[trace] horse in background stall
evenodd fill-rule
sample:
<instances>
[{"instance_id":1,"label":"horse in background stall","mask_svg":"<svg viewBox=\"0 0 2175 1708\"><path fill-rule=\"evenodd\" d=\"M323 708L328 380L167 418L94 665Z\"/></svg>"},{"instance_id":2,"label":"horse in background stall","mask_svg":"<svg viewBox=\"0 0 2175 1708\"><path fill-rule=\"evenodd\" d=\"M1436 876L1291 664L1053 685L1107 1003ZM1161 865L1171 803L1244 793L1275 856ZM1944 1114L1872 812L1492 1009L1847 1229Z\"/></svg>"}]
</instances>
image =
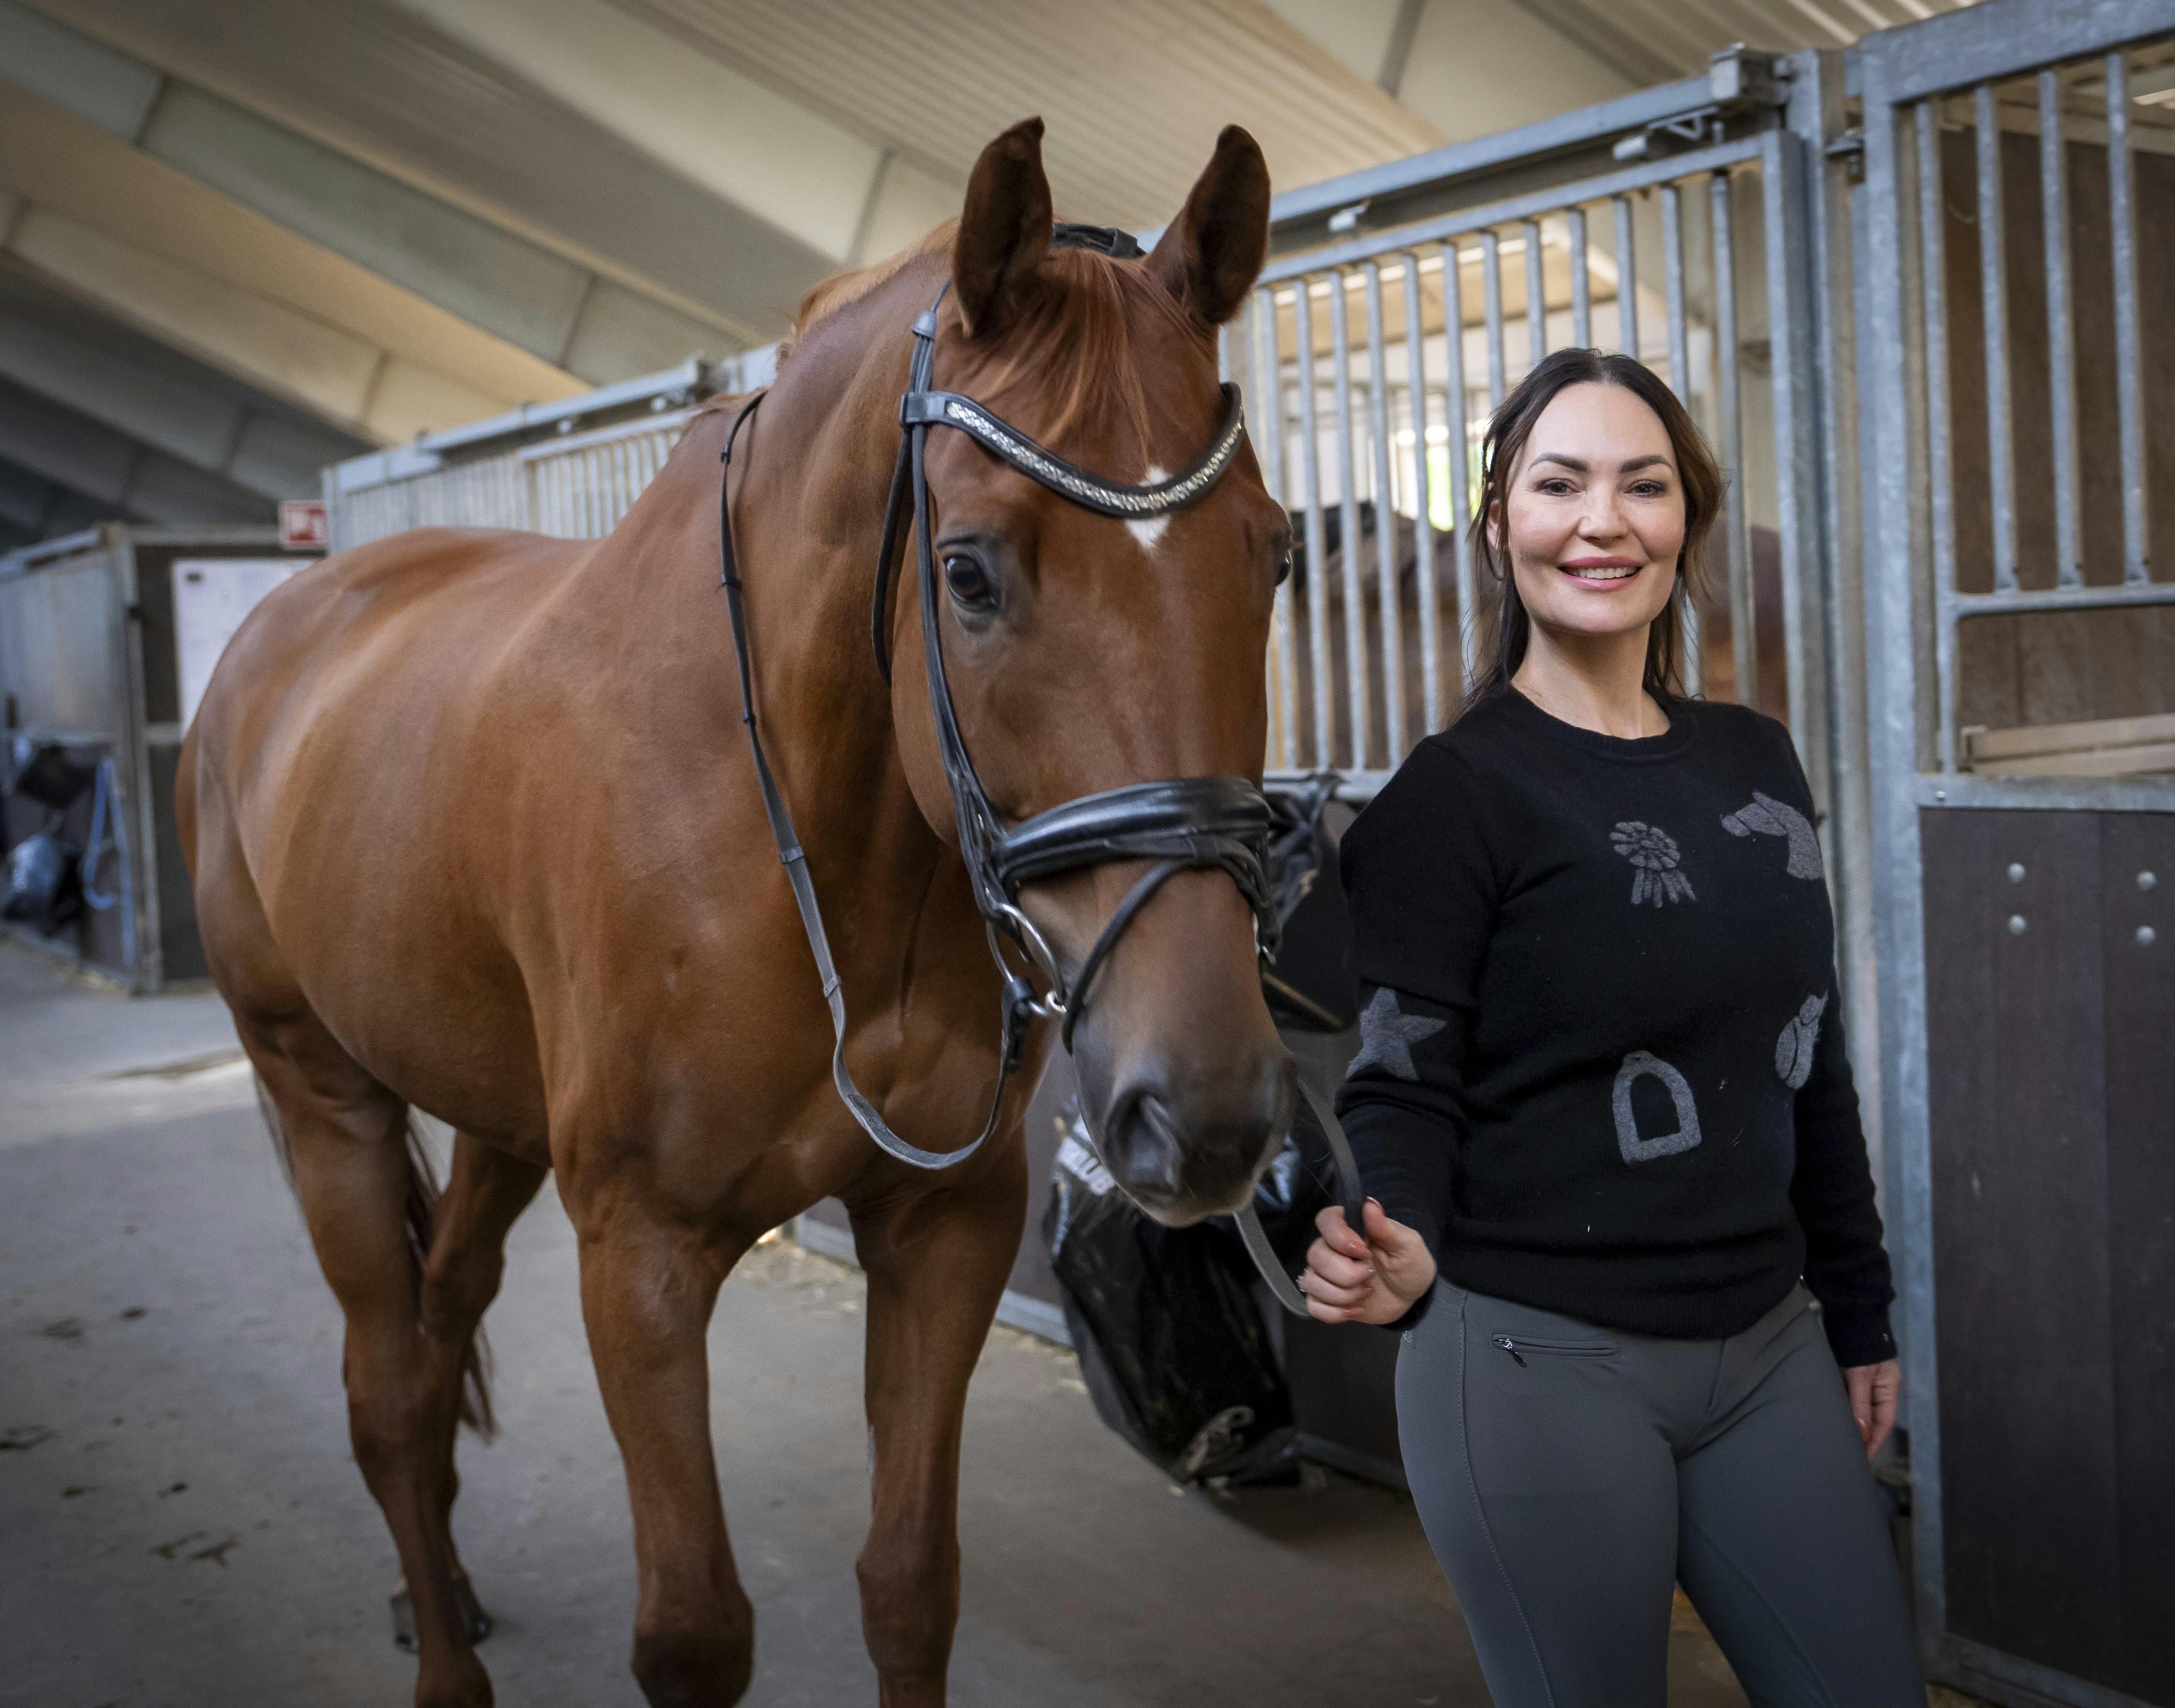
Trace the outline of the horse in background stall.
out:
<instances>
[{"instance_id":1,"label":"horse in background stall","mask_svg":"<svg viewBox=\"0 0 2175 1708\"><path fill-rule=\"evenodd\" d=\"M955 1168L919 1173L876 1151L833 1092L827 1006L760 799L719 589L720 452L740 409L726 399L692 421L669 463L609 538L587 543L480 529L421 529L333 556L268 597L227 648L184 746L176 805L210 966L268 1096L315 1250L348 1323L344 1364L355 1456L397 1543L420 1644L419 1705L489 1703L450 1526L457 1419L488 1420L474 1347L510 1227L551 1171L578 1235L583 1320L629 1487L641 1580L632 1667L652 1704L732 1704L751 1678L754 1620L732 1562L711 1445L705 1330L721 1282L756 1239L830 1194L848 1203L869 1286L865 1404L873 1440L873 1523L858 1566L866 1639L886 1708L941 1704L960 1595L955 1505L964 1393L1022 1233L1028 1187L1018 1129L1042 1041L1004 1093L997 1137ZM1263 263L1270 188L1253 139L1229 128L1180 214L1145 259L1055 248L1038 119L1005 133L977 162L960 220L899 259L811 292L776 384L740 432L727 490L755 660L754 707L840 948L846 1065L889 1123L936 1143L974 1131L1001 1078L990 1020L1001 986L959 851L928 681L872 659L868 618L913 323L950 280L934 323L936 372L1084 469L1131 481L1185 465L1226 417L1213 342ZM930 620L990 804L1005 821L1144 778L1261 778L1266 631L1288 529L1245 447L1212 492L1153 523L1090 514L955 432L928 442L929 526L946 568ZM1173 1222L1234 1208L1289 1124L1293 1073L1262 1000L1250 907L1218 871L1187 870L1155 891L1109 957L1072 1042L1087 1108L1115 1168ZM1020 902L1071 978L1147 862L1128 860L1028 884ZM408 1138L411 1109L455 1128L449 1184L436 1201ZM924 603L903 573L887 622L893 656L921 650Z\"/></svg>"}]
</instances>

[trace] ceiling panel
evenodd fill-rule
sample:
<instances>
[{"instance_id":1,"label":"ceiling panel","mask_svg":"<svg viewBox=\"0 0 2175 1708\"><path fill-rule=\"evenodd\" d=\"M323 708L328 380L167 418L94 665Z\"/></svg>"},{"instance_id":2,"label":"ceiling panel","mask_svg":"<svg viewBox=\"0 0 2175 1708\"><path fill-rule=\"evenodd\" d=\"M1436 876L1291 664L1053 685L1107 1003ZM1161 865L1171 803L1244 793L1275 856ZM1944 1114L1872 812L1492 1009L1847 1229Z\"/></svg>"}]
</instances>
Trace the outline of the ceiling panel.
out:
<instances>
[{"instance_id":1,"label":"ceiling panel","mask_svg":"<svg viewBox=\"0 0 2175 1708\"><path fill-rule=\"evenodd\" d=\"M892 0L796 0L792 5L750 5L736 0L616 0L623 11L665 28L946 176L963 179L983 147L1006 126L1039 113L1049 124L1044 154L1060 216L1139 227L1168 220L1207 160L1222 126L1242 122L1260 141L1278 184L1298 186L1440 144L1436 128L1337 61L1257 0L923 0L908 11Z\"/></svg>"}]
</instances>

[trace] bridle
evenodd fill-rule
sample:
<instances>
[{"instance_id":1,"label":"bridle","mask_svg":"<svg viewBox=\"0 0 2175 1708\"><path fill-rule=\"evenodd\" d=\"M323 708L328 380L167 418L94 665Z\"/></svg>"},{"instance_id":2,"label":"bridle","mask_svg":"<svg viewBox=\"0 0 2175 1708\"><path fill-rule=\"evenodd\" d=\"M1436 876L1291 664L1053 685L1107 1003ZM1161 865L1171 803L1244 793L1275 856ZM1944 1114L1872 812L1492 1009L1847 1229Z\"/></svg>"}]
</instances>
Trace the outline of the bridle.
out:
<instances>
[{"instance_id":1,"label":"bridle","mask_svg":"<svg viewBox=\"0 0 2175 1708\"><path fill-rule=\"evenodd\" d=\"M853 1081L843 1056L848 1025L843 990L800 841L757 729L742 584L738 575L729 496L732 447L767 393L757 393L733 420L721 452L720 520L721 577L732 620L746 724L767 819L789 881L834 1023L833 1085L859 1125L887 1154L920 1169L947 1168L970 1158L993 1133L1028 1028L1036 1018L1056 1019L1067 1050L1098 975L1124 933L1163 885L1183 870L1218 868L1229 875L1255 914L1259 952L1273 957L1279 932L1266 859L1275 814L1259 787L1244 777L1191 777L1136 783L1076 798L1007 828L988 798L960 730L944 661L925 454L928 434L937 426L963 431L1002 463L1082 508L1128 522L1166 516L1204 498L1232 465L1245 433L1239 388L1224 383L1225 420L1201 456L1175 477L1147 485L1113 484L1058 457L973 399L931 386L938 312L947 284L914 323L908 384L900 403L901 437L888 496L871 603L871 637L880 671L890 681L889 591L900 531L911 520L920 599L923 651L940 757L952 800L959 849L993 957L1003 979L998 1074L987 1120L972 1142L947 1152L921 1149L898 1136ZM1069 983L1047 941L1018 903L1023 885L1117 860L1153 860L1112 913ZM1118 258L1138 257L1139 247L1124 232L1059 225L1052 242L1097 248ZM1339 1132L1333 1143L1356 1214L1356 1177ZM1009 947L1043 982L1041 993L1007 954ZM1316 1113L1334 1132L1334 1119L1315 1102Z\"/></svg>"}]
</instances>

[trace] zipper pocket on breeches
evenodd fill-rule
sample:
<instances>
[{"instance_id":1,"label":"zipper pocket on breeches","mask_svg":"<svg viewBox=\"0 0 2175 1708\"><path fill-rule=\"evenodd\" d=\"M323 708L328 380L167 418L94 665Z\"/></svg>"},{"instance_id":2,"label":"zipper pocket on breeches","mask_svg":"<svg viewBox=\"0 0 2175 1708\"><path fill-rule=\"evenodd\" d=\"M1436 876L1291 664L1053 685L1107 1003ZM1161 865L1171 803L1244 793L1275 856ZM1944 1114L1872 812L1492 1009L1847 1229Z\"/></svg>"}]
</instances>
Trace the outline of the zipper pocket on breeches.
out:
<instances>
[{"instance_id":1,"label":"zipper pocket on breeches","mask_svg":"<svg viewBox=\"0 0 2175 1708\"><path fill-rule=\"evenodd\" d=\"M1509 1353L1522 1368L1527 1364L1523 1353L1557 1357L1602 1357L1612 1354L1616 1348L1609 1345L1579 1344L1539 1341L1498 1334L1490 1337L1493 1345Z\"/></svg>"}]
</instances>

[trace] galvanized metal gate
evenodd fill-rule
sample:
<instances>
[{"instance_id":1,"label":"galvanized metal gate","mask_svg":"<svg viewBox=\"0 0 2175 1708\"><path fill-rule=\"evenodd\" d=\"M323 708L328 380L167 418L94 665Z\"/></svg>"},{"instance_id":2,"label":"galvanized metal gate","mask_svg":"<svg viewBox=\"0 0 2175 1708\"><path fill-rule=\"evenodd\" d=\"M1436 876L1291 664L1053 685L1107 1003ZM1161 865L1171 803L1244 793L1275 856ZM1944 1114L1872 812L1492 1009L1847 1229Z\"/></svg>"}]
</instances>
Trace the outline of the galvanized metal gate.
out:
<instances>
[{"instance_id":1,"label":"galvanized metal gate","mask_svg":"<svg viewBox=\"0 0 2175 1708\"><path fill-rule=\"evenodd\" d=\"M2175 88L2175 7L2162 0L2053 4L2005 0L1866 41L1857 55L1864 145L1856 302L1862 317L1871 767L1891 1217L1899 1221L1921 1625L1942 1675L2008 1701L2175 1702L2175 914L2160 885L2175 876L2175 507L2165 495L2175 423L2167 384L2175 359L2175 133L2156 92Z\"/></svg>"}]
</instances>

